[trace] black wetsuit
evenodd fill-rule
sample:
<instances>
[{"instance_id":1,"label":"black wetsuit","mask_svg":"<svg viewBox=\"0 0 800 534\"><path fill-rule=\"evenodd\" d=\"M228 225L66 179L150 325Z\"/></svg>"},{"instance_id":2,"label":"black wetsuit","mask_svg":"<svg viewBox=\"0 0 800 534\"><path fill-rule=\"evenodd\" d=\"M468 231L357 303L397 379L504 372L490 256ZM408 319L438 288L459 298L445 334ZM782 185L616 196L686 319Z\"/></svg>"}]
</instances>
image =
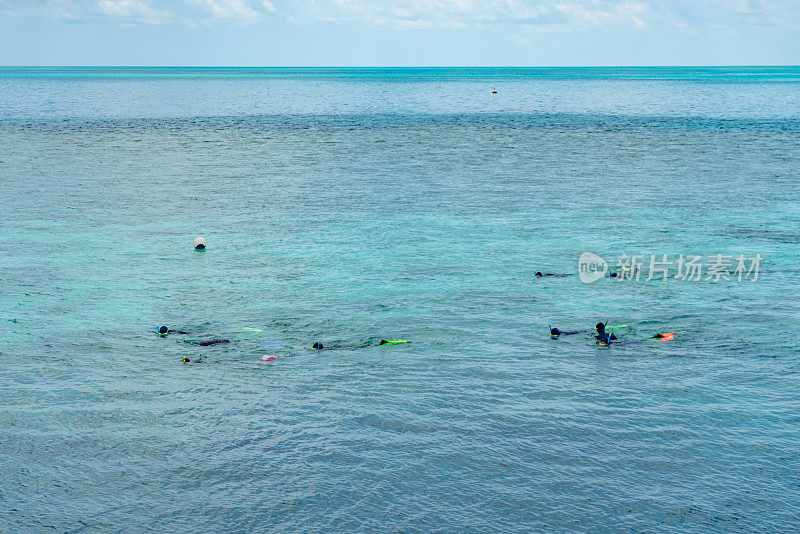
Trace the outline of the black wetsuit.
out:
<instances>
[{"instance_id":1,"label":"black wetsuit","mask_svg":"<svg viewBox=\"0 0 800 534\"><path fill-rule=\"evenodd\" d=\"M202 346L210 346L220 344L225 344L230 343L230 340L221 338L215 338L213 339L197 341L189 340L184 340L185 343L197 345Z\"/></svg>"},{"instance_id":2,"label":"black wetsuit","mask_svg":"<svg viewBox=\"0 0 800 534\"><path fill-rule=\"evenodd\" d=\"M598 332L598 334L594 337L599 341L601 341L606 339L606 337L611 340L615 340L619 339L612 333L603 331L604 332Z\"/></svg>"},{"instance_id":3,"label":"black wetsuit","mask_svg":"<svg viewBox=\"0 0 800 534\"><path fill-rule=\"evenodd\" d=\"M560 336L565 335L588 334L594 332L594 329L579 330L567 331L562 331L557 328L552 328L551 326L550 332L551 338L556 339Z\"/></svg>"},{"instance_id":4,"label":"black wetsuit","mask_svg":"<svg viewBox=\"0 0 800 534\"><path fill-rule=\"evenodd\" d=\"M561 331L558 329L553 328L555 329L551 329L551 336L572 335L579 334L583 334L592 332L592 330L585 330L565 331Z\"/></svg>"},{"instance_id":5,"label":"black wetsuit","mask_svg":"<svg viewBox=\"0 0 800 534\"><path fill-rule=\"evenodd\" d=\"M321 343L316 342L312 345L311 349L316 350L356 350L368 348L376 346L391 344L391 343L385 340L382 340L376 345L370 342L364 345L360 346L326 346Z\"/></svg>"},{"instance_id":6,"label":"black wetsuit","mask_svg":"<svg viewBox=\"0 0 800 534\"><path fill-rule=\"evenodd\" d=\"M197 342L197 345L202 346L209 346L219 344L225 344L230 343L230 340L221 338L214 338L216 339L205 340Z\"/></svg>"}]
</instances>

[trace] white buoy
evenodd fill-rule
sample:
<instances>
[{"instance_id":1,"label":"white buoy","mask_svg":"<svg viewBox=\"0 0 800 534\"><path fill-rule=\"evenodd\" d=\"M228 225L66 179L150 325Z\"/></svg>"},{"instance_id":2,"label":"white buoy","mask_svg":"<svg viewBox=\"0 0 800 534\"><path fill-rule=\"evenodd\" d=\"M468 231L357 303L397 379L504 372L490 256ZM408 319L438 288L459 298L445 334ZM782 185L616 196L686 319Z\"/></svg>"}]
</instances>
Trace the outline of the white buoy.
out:
<instances>
[{"instance_id":1,"label":"white buoy","mask_svg":"<svg viewBox=\"0 0 800 534\"><path fill-rule=\"evenodd\" d=\"M206 246L206 242L204 238L200 236L198 236L198 237L194 239L193 244L195 249L200 250L204 250Z\"/></svg>"}]
</instances>

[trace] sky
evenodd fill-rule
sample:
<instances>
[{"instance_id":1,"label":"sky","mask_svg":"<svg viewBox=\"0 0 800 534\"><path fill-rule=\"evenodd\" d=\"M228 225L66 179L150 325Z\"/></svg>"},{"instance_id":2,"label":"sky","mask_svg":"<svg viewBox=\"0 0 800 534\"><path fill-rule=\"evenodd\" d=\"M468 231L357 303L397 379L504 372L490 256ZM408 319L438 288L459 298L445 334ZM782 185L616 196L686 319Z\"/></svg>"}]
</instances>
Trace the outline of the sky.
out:
<instances>
[{"instance_id":1,"label":"sky","mask_svg":"<svg viewBox=\"0 0 800 534\"><path fill-rule=\"evenodd\" d=\"M800 0L295 0L0 0L0 65L309 66L593 66L616 65L800 65Z\"/></svg>"}]
</instances>

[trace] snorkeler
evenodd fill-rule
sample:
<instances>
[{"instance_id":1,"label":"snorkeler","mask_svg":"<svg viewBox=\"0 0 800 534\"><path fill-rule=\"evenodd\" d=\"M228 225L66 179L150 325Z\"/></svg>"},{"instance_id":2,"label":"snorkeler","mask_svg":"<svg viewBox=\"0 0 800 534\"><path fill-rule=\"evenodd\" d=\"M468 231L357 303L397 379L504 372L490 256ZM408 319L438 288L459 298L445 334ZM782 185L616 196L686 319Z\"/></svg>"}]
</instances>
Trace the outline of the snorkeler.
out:
<instances>
[{"instance_id":1,"label":"snorkeler","mask_svg":"<svg viewBox=\"0 0 800 534\"><path fill-rule=\"evenodd\" d=\"M208 346L231 343L230 340L222 338L213 338L215 339L201 340L200 341L184 339L185 343L201 346ZM163 325L156 325L156 331L161 337L165 337L169 334L182 334L184 335L194 333L194 331L189 331L177 329L171 329Z\"/></svg>"},{"instance_id":2,"label":"snorkeler","mask_svg":"<svg viewBox=\"0 0 800 534\"><path fill-rule=\"evenodd\" d=\"M550 329L550 334L552 339L557 339L563 335L567 335L584 334L593 332L594 331L589 329L585 330L562 331L548 324L548 326Z\"/></svg>"},{"instance_id":3,"label":"snorkeler","mask_svg":"<svg viewBox=\"0 0 800 534\"><path fill-rule=\"evenodd\" d=\"M193 360L187 356L181 358L181 363L204 364L220 364L231 363L248 364L253 363L246 360L238 359L227 359L206 361L201 357ZM276 361L278 356L272 355L265 355L259 358L257 363L262 364Z\"/></svg>"},{"instance_id":4,"label":"snorkeler","mask_svg":"<svg viewBox=\"0 0 800 534\"><path fill-rule=\"evenodd\" d=\"M175 333L178 334L188 334L191 332L182 330L174 329L169 329L168 327L161 325L162 326L156 325L156 330L159 335L164 336Z\"/></svg>"},{"instance_id":5,"label":"snorkeler","mask_svg":"<svg viewBox=\"0 0 800 534\"><path fill-rule=\"evenodd\" d=\"M327 350L356 350L361 348L365 348L370 345L360 347L354 346L341 345L331 346L326 346L319 342L315 342L311 348L318 351Z\"/></svg>"},{"instance_id":6,"label":"snorkeler","mask_svg":"<svg viewBox=\"0 0 800 534\"><path fill-rule=\"evenodd\" d=\"M595 328L591 329L568 331L562 331L549 325L551 338L556 339L563 335L585 334L597 332L595 338L599 340L605 335L606 331L619 328L625 328L629 325L623 325L607 326L608 320L604 323L597 323ZM611 336L614 336L612 339L617 339L612 333Z\"/></svg>"},{"instance_id":7,"label":"snorkeler","mask_svg":"<svg viewBox=\"0 0 800 534\"><path fill-rule=\"evenodd\" d=\"M200 346L210 346L220 344L224 344L231 343L231 341L227 339L221 338L216 338L212 339L199 341L188 340L184 340L185 343L192 344Z\"/></svg>"},{"instance_id":8,"label":"snorkeler","mask_svg":"<svg viewBox=\"0 0 800 534\"><path fill-rule=\"evenodd\" d=\"M621 266L618 270L609 272L608 275L609 278L613 278L621 280L638 279L641 273L641 269L640 265L636 264L632 268L628 266Z\"/></svg>"},{"instance_id":9,"label":"snorkeler","mask_svg":"<svg viewBox=\"0 0 800 534\"><path fill-rule=\"evenodd\" d=\"M315 342L311 348L315 350L354 350L376 346L371 343L361 346L325 346L319 342ZM377 346L383 346L388 345L408 343L408 341L404 340L389 340L381 339Z\"/></svg>"},{"instance_id":10,"label":"snorkeler","mask_svg":"<svg viewBox=\"0 0 800 534\"><path fill-rule=\"evenodd\" d=\"M230 343L230 340L222 338L216 338L212 339L199 341L184 339L185 343L201 346L210 346L220 344L225 344ZM157 326L157 332L161 337L165 337L169 334L189 334L193 332L183 330L171 329L165 326Z\"/></svg>"},{"instance_id":11,"label":"snorkeler","mask_svg":"<svg viewBox=\"0 0 800 534\"><path fill-rule=\"evenodd\" d=\"M534 277L538 278L549 277L566 277L573 276L573 274L565 274L547 273L543 273L539 271L535 271L534 273Z\"/></svg>"},{"instance_id":12,"label":"snorkeler","mask_svg":"<svg viewBox=\"0 0 800 534\"><path fill-rule=\"evenodd\" d=\"M612 333L606 333L606 326L607 322L605 323L597 323L595 327L597 334L594 338L600 341L608 338L609 341L619 339Z\"/></svg>"}]
</instances>

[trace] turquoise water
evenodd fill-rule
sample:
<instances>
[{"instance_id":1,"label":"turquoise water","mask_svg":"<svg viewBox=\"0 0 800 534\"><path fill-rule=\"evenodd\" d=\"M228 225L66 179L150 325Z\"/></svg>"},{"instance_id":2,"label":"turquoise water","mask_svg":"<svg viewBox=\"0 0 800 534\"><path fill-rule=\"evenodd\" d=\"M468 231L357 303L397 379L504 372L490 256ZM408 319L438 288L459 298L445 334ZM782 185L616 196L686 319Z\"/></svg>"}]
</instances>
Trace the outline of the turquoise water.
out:
<instances>
[{"instance_id":1,"label":"turquoise water","mask_svg":"<svg viewBox=\"0 0 800 534\"><path fill-rule=\"evenodd\" d=\"M5 531L532 531L788 531L800 522L800 293L796 275L800 257L800 67L665 69L0 69L0 523ZM621 254L762 255L758 281L599 281L585 285L576 276L534 280L532 271L575 273L584 250L612 259ZM546 324L582 329L607 319L632 326L621 335L633 340L666 331L679 333L675 341L598 347L588 335L549 339ZM183 343L183 338L229 337L231 344L205 348ZM151 331L157 323L199 332L160 338ZM314 341L363 349L320 352L307 350ZM379 339L409 339L408 345L374 347ZM209 249L193 252L192 239L204 235Z\"/></svg>"}]
</instances>

